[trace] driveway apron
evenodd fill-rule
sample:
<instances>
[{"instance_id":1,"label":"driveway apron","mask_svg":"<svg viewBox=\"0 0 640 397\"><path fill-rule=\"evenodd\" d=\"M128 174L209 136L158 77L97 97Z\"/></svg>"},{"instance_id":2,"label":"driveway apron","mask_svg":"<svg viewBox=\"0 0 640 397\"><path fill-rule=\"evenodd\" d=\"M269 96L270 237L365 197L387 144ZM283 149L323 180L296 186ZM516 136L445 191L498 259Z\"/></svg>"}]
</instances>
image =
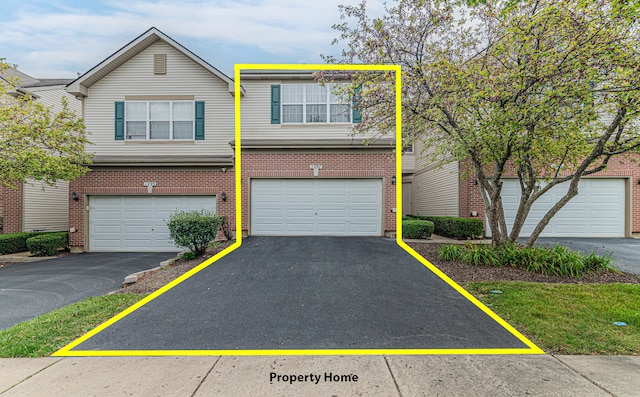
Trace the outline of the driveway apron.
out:
<instances>
[{"instance_id":1,"label":"driveway apron","mask_svg":"<svg viewBox=\"0 0 640 397\"><path fill-rule=\"evenodd\" d=\"M444 348L527 348L527 346L389 239L376 238L298 237L249 237L243 241L242 246L71 350L243 350L298 349L421 349Z\"/></svg>"},{"instance_id":2,"label":"driveway apron","mask_svg":"<svg viewBox=\"0 0 640 397\"><path fill-rule=\"evenodd\" d=\"M0 329L6 328L90 296L98 296L112 291L120 287L126 275L158 266L160 262L176 255L174 253L89 253L60 257L43 261L11 265L0 269Z\"/></svg>"}]
</instances>

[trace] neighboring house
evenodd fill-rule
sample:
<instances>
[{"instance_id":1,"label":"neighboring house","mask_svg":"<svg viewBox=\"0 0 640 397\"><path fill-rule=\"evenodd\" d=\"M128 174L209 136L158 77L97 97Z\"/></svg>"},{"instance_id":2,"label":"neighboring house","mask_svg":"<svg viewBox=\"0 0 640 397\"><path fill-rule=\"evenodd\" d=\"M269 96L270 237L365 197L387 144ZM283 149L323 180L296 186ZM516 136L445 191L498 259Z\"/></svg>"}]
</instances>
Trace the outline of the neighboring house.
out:
<instances>
[{"instance_id":1,"label":"neighboring house","mask_svg":"<svg viewBox=\"0 0 640 397\"><path fill-rule=\"evenodd\" d=\"M542 237L638 237L640 233L640 203L632 197L640 197L640 168L637 161L640 156L631 154L629 158L621 156L610 161L607 170L582 179L579 184L579 193L559 211L542 233ZM443 165L429 163L425 157L418 154L413 172L409 172L406 179L411 182L411 212L420 215L433 215L471 217L477 217L487 224L480 191L472 175L466 178L461 177L465 170L460 162L454 162ZM561 183L534 203L520 236L528 236L548 209L566 193L567 185ZM520 187L514 172L504 177L503 191L502 195L507 225L513 224L520 198ZM416 145L416 153L422 153L419 141ZM486 230L485 235L490 236L490 230Z\"/></svg>"},{"instance_id":2,"label":"neighboring house","mask_svg":"<svg viewBox=\"0 0 640 397\"><path fill-rule=\"evenodd\" d=\"M381 141L367 146L350 136L353 119L351 104L332 103L309 73L289 72L249 72L242 75L242 92L236 93L231 79L155 28L151 28L70 84L66 91L82 99L84 120L94 145L89 148L95 155L90 172L70 184L70 192L78 199L70 203L70 244L75 251L127 251L175 249L167 233L166 222L172 211L206 208L228 217L231 225L235 226L234 113L234 95L242 95L243 233L254 235L381 235L394 230L393 215L394 199L391 183L394 167L391 143Z\"/></svg>"},{"instance_id":3,"label":"neighboring house","mask_svg":"<svg viewBox=\"0 0 640 397\"><path fill-rule=\"evenodd\" d=\"M16 189L9 189L0 187L0 214L2 233L8 233L26 231L55 231L68 230L69 205L68 182L60 181L53 187L38 181L28 180ZM51 107L52 113L57 113L62 110L61 99L66 96L70 109L79 115L81 111L80 103L76 98L65 91L65 86L73 79L37 79L15 69L7 69L0 78L3 84L9 81L18 86L8 94L15 96L30 95L33 99Z\"/></svg>"}]
</instances>

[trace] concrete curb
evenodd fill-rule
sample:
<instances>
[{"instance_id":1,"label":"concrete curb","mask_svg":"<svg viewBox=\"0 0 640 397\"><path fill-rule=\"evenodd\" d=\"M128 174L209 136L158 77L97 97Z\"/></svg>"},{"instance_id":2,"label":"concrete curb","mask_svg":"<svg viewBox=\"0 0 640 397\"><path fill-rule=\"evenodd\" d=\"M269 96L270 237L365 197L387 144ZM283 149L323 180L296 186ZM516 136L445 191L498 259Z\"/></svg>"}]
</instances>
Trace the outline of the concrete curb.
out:
<instances>
[{"instance_id":1,"label":"concrete curb","mask_svg":"<svg viewBox=\"0 0 640 397\"><path fill-rule=\"evenodd\" d=\"M149 273L166 268L174 264L177 260L181 258L181 257L184 252L179 252L176 257L171 258L167 260L160 262L159 266L127 275L124 279L122 287L128 286L137 282L140 277L148 273Z\"/></svg>"}]
</instances>

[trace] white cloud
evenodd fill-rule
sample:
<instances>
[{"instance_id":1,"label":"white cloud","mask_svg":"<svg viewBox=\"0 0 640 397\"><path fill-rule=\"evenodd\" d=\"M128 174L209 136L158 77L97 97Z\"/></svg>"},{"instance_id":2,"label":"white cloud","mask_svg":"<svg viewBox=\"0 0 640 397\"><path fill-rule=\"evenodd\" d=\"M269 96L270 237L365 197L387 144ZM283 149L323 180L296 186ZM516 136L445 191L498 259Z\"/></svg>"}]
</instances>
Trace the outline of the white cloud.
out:
<instances>
[{"instance_id":1,"label":"white cloud","mask_svg":"<svg viewBox=\"0 0 640 397\"><path fill-rule=\"evenodd\" d=\"M202 42L212 49L212 53L197 53L206 60L214 59L215 47L239 45L255 47L267 53L297 61L317 62L319 53L331 51L330 41L336 36L330 25L339 22L338 3L357 3L357 0L324 0L320 2L307 2L288 0L203 1L197 0L178 2L166 0L155 1L147 0L128 1L116 0L97 10L91 2L81 3L80 7L70 7L69 2L58 1L54 7L25 6L9 21L0 21L0 45L10 52L1 55L11 62L16 63L26 72L39 77L52 77L54 73L64 72L62 76L73 77L77 71L85 71L149 28L155 26L187 47L194 43L203 48ZM381 8L379 0L368 2L371 8L379 12Z\"/></svg>"}]
</instances>

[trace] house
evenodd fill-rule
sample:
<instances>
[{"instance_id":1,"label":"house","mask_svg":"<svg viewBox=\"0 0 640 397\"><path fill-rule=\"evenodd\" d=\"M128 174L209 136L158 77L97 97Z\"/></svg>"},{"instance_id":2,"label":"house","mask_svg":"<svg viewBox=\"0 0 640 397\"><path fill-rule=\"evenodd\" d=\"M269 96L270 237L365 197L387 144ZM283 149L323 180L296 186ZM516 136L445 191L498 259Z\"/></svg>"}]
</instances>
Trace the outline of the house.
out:
<instances>
[{"instance_id":1,"label":"house","mask_svg":"<svg viewBox=\"0 0 640 397\"><path fill-rule=\"evenodd\" d=\"M611 159L607 169L588 177L582 178L579 184L579 193L560 210L542 233L541 237L640 237L640 204L632 198L640 196L640 168L637 162L640 156L633 154L628 158L620 157ZM432 215L470 217L478 217L487 223L480 191L473 177L461 178L465 170L463 163L455 162L444 164L430 163L428 157L416 155L414 168L402 170L407 173L403 181L410 184L410 213L421 215ZM567 184L559 184L534 203L521 234L522 238L529 236L539 221L553 204L566 193ZM513 224L520 198L520 188L516 175L512 172L504 177L502 197L507 225ZM422 153L423 149L420 142L416 142L416 153ZM490 231L485 226L485 234L490 237Z\"/></svg>"},{"instance_id":2,"label":"house","mask_svg":"<svg viewBox=\"0 0 640 397\"><path fill-rule=\"evenodd\" d=\"M241 103L243 197L247 199L243 206L243 227L250 235L303 235L378 236L395 233L395 160L394 141L389 139L372 140L366 143L368 137L352 136L353 123L359 122L360 115L348 99L341 98L331 84L321 86L314 80L313 73L305 71L269 71L252 70L241 72L241 82L246 91Z\"/></svg>"},{"instance_id":3,"label":"house","mask_svg":"<svg viewBox=\"0 0 640 397\"><path fill-rule=\"evenodd\" d=\"M354 118L350 103L337 103L317 84L310 73L286 71L253 71L242 74L242 92L236 92L230 78L157 29L151 28L67 86L67 91L81 100L86 127L91 133L93 160L90 172L70 184L70 240L73 251L134 251L174 249L165 224L174 210L209 209L227 217L235 226L234 113L234 95L241 95L242 115L243 235L382 235L394 231L393 146L388 142L365 145L350 134Z\"/></svg>"},{"instance_id":4,"label":"house","mask_svg":"<svg viewBox=\"0 0 640 397\"><path fill-rule=\"evenodd\" d=\"M27 231L56 231L67 230L69 213L68 206L69 199L68 192L68 184L65 180L57 182L55 186L50 186L42 182L32 180L28 180L16 189L11 189L0 187L0 229L2 233L7 233ZM8 93L14 96L29 95L34 99L50 107L53 114L62 111L61 99L67 97L69 109L79 115L81 112L80 103L76 98L65 91L65 85L72 81L71 79L42 79L34 78L16 69L7 69L0 78L5 85L8 81L17 86Z\"/></svg>"}]
</instances>

